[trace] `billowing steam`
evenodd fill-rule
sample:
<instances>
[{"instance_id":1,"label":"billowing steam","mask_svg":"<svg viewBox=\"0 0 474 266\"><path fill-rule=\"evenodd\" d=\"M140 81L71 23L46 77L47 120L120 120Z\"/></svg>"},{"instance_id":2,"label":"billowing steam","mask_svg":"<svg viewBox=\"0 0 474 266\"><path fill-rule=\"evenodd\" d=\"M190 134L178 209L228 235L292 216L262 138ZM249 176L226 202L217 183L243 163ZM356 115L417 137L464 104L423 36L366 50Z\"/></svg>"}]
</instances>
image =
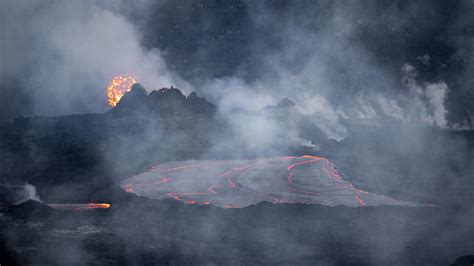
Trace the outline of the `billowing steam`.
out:
<instances>
[{"instance_id":1,"label":"billowing steam","mask_svg":"<svg viewBox=\"0 0 474 266\"><path fill-rule=\"evenodd\" d=\"M140 34L129 20L106 6L91 2L87 4L76 2L52 1L17 1L12 5L7 2L1 12L3 28L8 30L2 34L2 48L8 52L2 52L2 76L4 83L16 79L19 73L23 73L20 85L28 91L28 96L33 104L32 114L56 115L74 113L103 111L107 109L107 96L104 89L114 76L132 72L145 87L152 89L172 85L178 86L185 90L189 90L189 85L169 70L158 50L145 50L140 43ZM21 25L16 21L22 17Z\"/></svg>"},{"instance_id":2,"label":"billowing steam","mask_svg":"<svg viewBox=\"0 0 474 266\"><path fill-rule=\"evenodd\" d=\"M420 85L417 79L417 73L415 67L409 64L404 64L401 70L403 75L402 80L404 87L399 94L389 98L379 93L368 95L362 93L357 97L353 118L364 119L389 118L413 124L422 124L444 128L448 127L447 114L448 113L445 104L449 91L447 84L443 81L432 83L427 82Z\"/></svg>"},{"instance_id":3,"label":"billowing steam","mask_svg":"<svg viewBox=\"0 0 474 266\"><path fill-rule=\"evenodd\" d=\"M30 200L40 201L40 199L36 192L36 188L32 185L27 183L26 184L18 185L12 185L4 184L2 188L2 197L5 197L5 201L9 203L10 204L17 205L27 201Z\"/></svg>"},{"instance_id":4,"label":"billowing steam","mask_svg":"<svg viewBox=\"0 0 474 266\"><path fill-rule=\"evenodd\" d=\"M402 88L397 88L396 80L390 78L386 70L378 64L364 46L353 42L359 28L364 25L364 21L355 18L338 5L327 7L335 9L332 17L316 28L310 18L301 23L301 16L289 15L283 20L266 5L248 5L252 25L273 30L273 37L279 40L278 50L272 50L255 40L249 44L256 53L254 57L260 67L251 80L241 76L242 69L237 69L234 74L221 77L195 77L205 82L194 87L184 80L168 66L163 57L164 52L157 49L145 49L142 45L144 39L152 37L142 35L142 24L135 22L145 20L133 13L138 11L146 15L147 1L140 1L140 8L132 8L127 4L120 2L113 6L96 3L86 5L78 3L62 2L34 2L24 1L8 7L8 12L2 12L7 29L3 43L8 51L3 60L2 71L6 80L11 79L20 72L25 73L21 86L28 89L32 104L32 114L57 115L61 114L106 111L108 106L114 106L121 94L118 89L117 95L106 95L104 89L113 78L124 73L134 73L134 78L150 90L172 85L182 89L186 95L194 89L218 106L220 111L232 119L236 129L246 128L245 132L254 131L262 139L271 140L268 132L288 131L275 127L272 121L258 121L248 124L236 110L255 111L269 104L277 104L282 98L287 97L294 101L299 111L313 120L328 138L340 140L348 136L348 132L341 121L345 119L389 118L417 124L421 123L442 128L448 127L447 110L445 104L449 90L444 81L423 84L418 81L415 67L406 63L402 68ZM431 62L428 54L417 57L425 66ZM26 29L15 24L17 17L23 17ZM220 47L205 46L211 51ZM160 35L161 28L157 26L156 35ZM21 53L22 57L12 56Z\"/></svg>"}]
</instances>

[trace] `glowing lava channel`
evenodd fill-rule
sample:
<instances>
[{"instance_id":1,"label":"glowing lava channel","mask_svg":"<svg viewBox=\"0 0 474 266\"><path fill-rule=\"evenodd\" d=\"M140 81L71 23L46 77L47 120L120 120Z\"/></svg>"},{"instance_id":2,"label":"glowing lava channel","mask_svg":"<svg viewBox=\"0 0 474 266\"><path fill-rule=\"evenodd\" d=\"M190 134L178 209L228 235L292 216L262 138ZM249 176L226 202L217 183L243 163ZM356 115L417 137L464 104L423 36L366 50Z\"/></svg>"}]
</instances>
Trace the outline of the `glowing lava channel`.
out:
<instances>
[{"instance_id":1,"label":"glowing lava channel","mask_svg":"<svg viewBox=\"0 0 474 266\"><path fill-rule=\"evenodd\" d=\"M276 203L295 203L318 204L331 206L344 205L353 207L371 205L392 205L421 206L419 204L402 201L379 195L355 188L352 183L344 179L335 169L333 164L326 158L305 155L296 157L292 156L240 161L194 161L172 162L152 166L149 171L125 180L122 184L122 188L127 192L154 199L160 199L171 198L187 204L199 204L206 205L211 204L226 208L239 208L265 201Z\"/></svg>"},{"instance_id":2,"label":"glowing lava channel","mask_svg":"<svg viewBox=\"0 0 474 266\"><path fill-rule=\"evenodd\" d=\"M84 211L98 209L106 209L110 208L111 205L107 203L96 203L76 204L58 204L53 203L49 204L46 204L50 207L61 210L78 211Z\"/></svg>"}]
</instances>

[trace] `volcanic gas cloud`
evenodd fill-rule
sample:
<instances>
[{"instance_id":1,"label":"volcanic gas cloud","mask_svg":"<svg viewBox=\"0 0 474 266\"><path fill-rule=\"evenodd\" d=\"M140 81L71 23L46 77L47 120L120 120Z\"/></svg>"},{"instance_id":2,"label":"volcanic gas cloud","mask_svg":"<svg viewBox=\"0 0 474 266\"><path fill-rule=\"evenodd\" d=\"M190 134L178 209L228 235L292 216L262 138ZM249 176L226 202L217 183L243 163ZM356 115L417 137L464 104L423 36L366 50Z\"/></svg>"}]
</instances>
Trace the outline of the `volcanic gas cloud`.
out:
<instances>
[{"instance_id":1,"label":"volcanic gas cloud","mask_svg":"<svg viewBox=\"0 0 474 266\"><path fill-rule=\"evenodd\" d=\"M319 204L331 206L340 205L353 206L351 207L370 205L403 205L416 206L417 204L397 200L381 195L374 194L354 187L351 182L343 179L328 159L314 156L303 156L297 157L290 156L251 160L229 160L168 162L154 166L148 171L128 179L122 183L122 187L125 191L153 199L160 199L171 198L189 204L211 204L226 208L240 208L263 201L275 203L296 203Z\"/></svg>"}]
</instances>

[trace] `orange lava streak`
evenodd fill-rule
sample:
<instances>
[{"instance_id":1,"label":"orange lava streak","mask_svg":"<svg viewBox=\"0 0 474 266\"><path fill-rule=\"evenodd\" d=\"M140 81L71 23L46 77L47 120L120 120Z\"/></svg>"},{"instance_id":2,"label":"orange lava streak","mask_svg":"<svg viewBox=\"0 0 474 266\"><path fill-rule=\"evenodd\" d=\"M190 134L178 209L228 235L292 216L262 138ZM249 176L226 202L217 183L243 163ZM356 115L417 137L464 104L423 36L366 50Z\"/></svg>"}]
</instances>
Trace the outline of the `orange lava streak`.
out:
<instances>
[{"instance_id":1,"label":"orange lava streak","mask_svg":"<svg viewBox=\"0 0 474 266\"><path fill-rule=\"evenodd\" d=\"M332 176L336 181L341 182L347 183L347 185L345 186L340 186L342 187L346 187L348 188L355 192L355 199L361 206L365 206L366 204L364 200L357 194L360 193L366 195L370 194L369 193L369 192L359 189L354 188L353 184L352 183L347 181L343 181L342 177L340 176L334 168L334 165L330 165L330 169L329 170L325 167L329 164L329 160L325 159L326 163L323 167L323 170L326 172L327 176Z\"/></svg>"},{"instance_id":2,"label":"orange lava streak","mask_svg":"<svg viewBox=\"0 0 474 266\"><path fill-rule=\"evenodd\" d=\"M356 195L355 198L359 203L361 206L365 206L366 204L360 197L359 195Z\"/></svg>"},{"instance_id":3,"label":"orange lava streak","mask_svg":"<svg viewBox=\"0 0 474 266\"><path fill-rule=\"evenodd\" d=\"M137 82L135 76L132 74L126 74L128 75L120 76L116 76L112 79L107 87L107 91L108 103L110 107L115 107L120 100L126 92L130 91L133 84Z\"/></svg>"},{"instance_id":4,"label":"orange lava streak","mask_svg":"<svg viewBox=\"0 0 474 266\"><path fill-rule=\"evenodd\" d=\"M110 208L111 205L106 203L90 203L86 204L85 208L88 209L106 209Z\"/></svg>"},{"instance_id":5,"label":"orange lava streak","mask_svg":"<svg viewBox=\"0 0 474 266\"><path fill-rule=\"evenodd\" d=\"M50 207L61 210L66 210L79 211L97 209L106 209L110 208L111 205L107 203L97 203L77 204L56 204L52 203L54 204L46 204Z\"/></svg>"}]
</instances>

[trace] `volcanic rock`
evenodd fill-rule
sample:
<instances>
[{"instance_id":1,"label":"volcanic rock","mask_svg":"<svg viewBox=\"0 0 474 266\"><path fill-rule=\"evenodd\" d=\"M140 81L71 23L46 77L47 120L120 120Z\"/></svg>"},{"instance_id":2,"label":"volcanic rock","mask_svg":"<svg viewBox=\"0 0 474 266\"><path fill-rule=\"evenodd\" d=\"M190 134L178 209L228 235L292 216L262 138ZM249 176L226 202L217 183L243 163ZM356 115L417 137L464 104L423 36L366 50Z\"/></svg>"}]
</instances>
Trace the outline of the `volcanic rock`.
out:
<instances>
[{"instance_id":1,"label":"volcanic rock","mask_svg":"<svg viewBox=\"0 0 474 266\"><path fill-rule=\"evenodd\" d=\"M313 143L320 145L320 146L328 141L328 137L323 133L314 117L308 116L303 114L296 108L296 104L288 98L284 97L278 104L274 105L268 105L261 109L259 113L268 119L272 119L280 124L280 127L283 128L293 129L298 131L298 136L303 139L308 140Z\"/></svg>"},{"instance_id":2,"label":"volcanic rock","mask_svg":"<svg viewBox=\"0 0 474 266\"><path fill-rule=\"evenodd\" d=\"M151 104L146 89L140 84L137 83L132 86L131 90L124 95L113 110L113 112L118 114L125 115L136 115L147 114L151 112Z\"/></svg>"},{"instance_id":3,"label":"volcanic rock","mask_svg":"<svg viewBox=\"0 0 474 266\"><path fill-rule=\"evenodd\" d=\"M36 190L32 185L22 183L12 184L2 183L4 184L0 184L0 203L11 205L17 205L31 199L37 199L36 194Z\"/></svg>"},{"instance_id":4,"label":"volcanic rock","mask_svg":"<svg viewBox=\"0 0 474 266\"><path fill-rule=\"evenodd\" d=\"M261 110L266 111L272 111L289 109L293 108L297 105L286 97L285 97L276 105L268 105L266 106Z\"/></svg>"},{"instance_id":5,"label":"volcanic rock","mask_svg":"<svg viewBox=\"0 0 474 266\"><path fill-rule=\"evenodd\" d=\"M469 266L474 265L474 255L467 255L465 256L464 256L457 258L453 264L450 265L452 266Z\"/></svg>"},{"instance_id":6,"label":"volcanic rock","mask_svg":"<svg viewBox=\"0 0 474 266\"><path fill-rule=\"evenodd\" d=\"M216 106L206 101L203 97L199 97L196 92L192 92L187 98L188 103L192 106L192 110L199 112L197 113L207 113L212 114L216 112Z\"/></svg>"},{"instance_id":7,"label":"volcanic rock","mask_svg":"<svg viewBox=\"0 0 474 266\"><path fill-rule=\"evenodd\" d=\"M141 94L145 96L148 94L146 90L141 84L137 83L136 83L134 84L133 84L131 88L131 92L138 94Z\"/></svg>"},{"instance_id":8,"label":"volcanic rock","mask_svg":"<svg viewBox=\"0 0 474 266\"><path fill-rule=\"evenodd\" d=\"M286 97L282 99L277 105L277 107L284 108L290 107L294 107L295 105L295 103L290 100Z\"/></svg>"},{"instance_id":9,"label":"volcanic rock","mask_svg":"<svg viewBox=\"0 0 474 266\"><path fill-rule=\"evenodd\" d=\"M148 95L153 105L152 107L157 114L163 117L176 116L187 114L189 110L189 106L186 100L186 96L184 96L180 90L172 87L170 88L163 88L157 91L153 91Z\"/></svg>"},{"instance_id":10,"label":"volcanic rock","mask_svg":"<svg viewBox=\"0 0 474 266\"><path fill-rule=\"evenodd\" d=\"M12 216L22 219L39 219L46 218L52 215L57 212L57 211L50 207L38 201L33 200L29 200L25 202L11 208L8 213Z\"/></svg>"},{"instance_id":11,"label":"volcanic rock","mask_svg":"<svg viewBox=\"0 0 474 266\"><path fill-rule=\"evenodd\" d=\"M155 90L148 94L143 86L139 84L134 84L130 92L127 92L122 98L115 108L111 110L111 113L129 116L150 116L152 119L158 117L164 119L174 117L178 117L199 115L212 116L216 110L216 106L208 102L203 98L200 97L194 92L187 97L178 89L173 87L167 88L163 88L157 91Z\"/></svg>"}]
</instances>

